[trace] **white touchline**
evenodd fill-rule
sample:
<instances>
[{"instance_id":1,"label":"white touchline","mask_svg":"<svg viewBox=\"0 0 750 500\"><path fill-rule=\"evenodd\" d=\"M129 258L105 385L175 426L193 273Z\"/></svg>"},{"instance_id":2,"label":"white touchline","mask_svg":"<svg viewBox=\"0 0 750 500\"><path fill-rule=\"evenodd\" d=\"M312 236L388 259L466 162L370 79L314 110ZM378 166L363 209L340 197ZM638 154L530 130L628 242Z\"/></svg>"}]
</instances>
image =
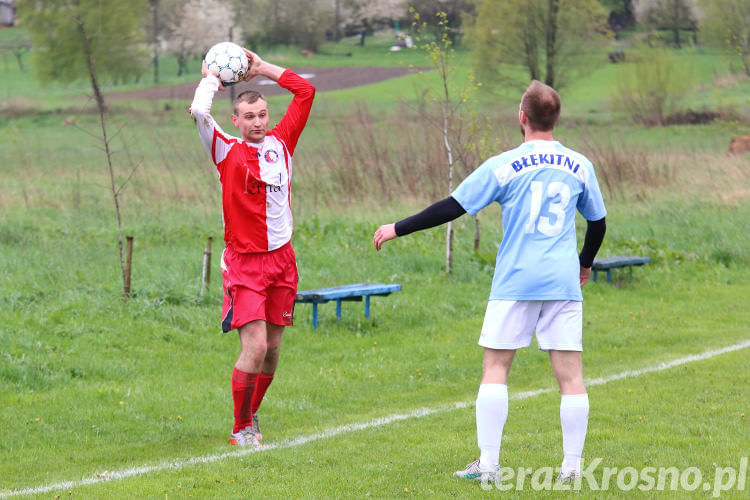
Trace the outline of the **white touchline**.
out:
<instances>
[{"instance_id":1,"label":"white touchline","mask_svg":"<svg viewBox=\"0 0 750 500\"><path fill-rule=\"evenodd\" d=\"M39 494L57 490L65 490L104 482L113 481L170 469L178 469L197 464L213 463L229 458L240 457L250 454L294 447L310 442L333 437L347 433L382 426L390 423L468 407L474 404L474 400L466 402L459 402L428 408L420 408L409 412L392 415L364 422L335 427L324 432L282 441L265 446L259 449L250 449L246 448L231 452L187 459L171 462L165 462L113 472L104 472L83 480L61 482L43 486L0 492L0 499L15 496ZM627 371L605 377L587 380L586 385L590 387L624 379L637 377L648 373L662 371L677 366L714 357L720 355L750 347L750 339L740 343L722 348L684 357L637 370ZM556 391L556 387L511 394L510 399L516 400L529 398L541 394Z\"/></svg>"}]
</instances>

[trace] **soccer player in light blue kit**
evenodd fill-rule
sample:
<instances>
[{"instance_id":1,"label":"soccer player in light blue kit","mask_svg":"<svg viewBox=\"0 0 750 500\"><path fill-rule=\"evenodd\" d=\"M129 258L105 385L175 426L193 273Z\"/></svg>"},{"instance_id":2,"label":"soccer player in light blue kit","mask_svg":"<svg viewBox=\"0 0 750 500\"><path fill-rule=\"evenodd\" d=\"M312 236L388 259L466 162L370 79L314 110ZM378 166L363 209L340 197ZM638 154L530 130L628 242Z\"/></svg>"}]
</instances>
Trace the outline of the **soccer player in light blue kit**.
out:
<instances>
[{"instance_id":1,"label":"soccer player in light blue kit","mask_svg":"<svg viewBox=\"0 0 750 500\"><path fill-rule=\"evenodd\" d=\"M519 117L524 143L517 148L489 159L467 177L449 197L434 204L418 214L393 224L382 225L374 234L374 244L377 250L388 240L450 221L467 212L472 215L496 201L502 208L503 237L497 256L496 267L479 343L484 349L483 372L476 402L477 434L481 457L453 475L463 478L494 481L498 471L502 432L508 413L507 379L516 350L530 345L534 332L540 349L547 352L561 392L560 414L563 438L563 459L558 480L570 481L581 475L581 458L587 429L589 404L582 373L582 286L588 280L594 258L604 238L606 210L592 164L587 158L554 140L552 134L561 110L560 97L554 89L535 80L525 92L520 103ZM575 225L576 209L588 221L583 250L578 255Z\"/></svg>"}]
</instances>

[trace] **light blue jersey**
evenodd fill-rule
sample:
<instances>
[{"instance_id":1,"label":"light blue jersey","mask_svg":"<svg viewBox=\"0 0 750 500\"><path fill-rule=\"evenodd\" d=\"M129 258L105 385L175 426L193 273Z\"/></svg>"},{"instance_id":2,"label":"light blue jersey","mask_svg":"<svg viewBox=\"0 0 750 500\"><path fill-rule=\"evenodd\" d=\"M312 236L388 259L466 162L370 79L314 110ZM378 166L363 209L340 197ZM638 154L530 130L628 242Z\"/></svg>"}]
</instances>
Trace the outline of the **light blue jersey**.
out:
<instances>
[{"instance_id":1,"label":"light blue jersey","mask_svg":"<svg viewBox=\"0 0 750 500\"><path fill-rule=\"evenodd\" d=\"M575 227L576 208L586 220L595 221L605 217L606 210L592 164L587 158L555 141L536 140L527 142L515 149L489 159L464 180L451 195L472 216L493 202L498 202L502 209L503 237L497 256L490 300L582 300L579 278L580 274Z\"/></svg>"}]
</instances>

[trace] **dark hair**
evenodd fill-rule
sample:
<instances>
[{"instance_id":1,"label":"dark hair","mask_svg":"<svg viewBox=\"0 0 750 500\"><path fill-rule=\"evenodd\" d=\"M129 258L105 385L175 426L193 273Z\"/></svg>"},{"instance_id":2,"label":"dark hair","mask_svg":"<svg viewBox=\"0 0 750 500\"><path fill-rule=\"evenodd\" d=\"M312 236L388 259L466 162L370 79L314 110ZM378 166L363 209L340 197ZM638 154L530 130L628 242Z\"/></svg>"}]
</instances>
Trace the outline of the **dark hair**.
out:
<instances>
[{"instance_id":1,"label":"dark hair","mask_svg":"<svg viewBox=\"0 0 750 500\"><path fill-rule=\"evenodd\" d=\"M235 115L238 113L237 108L238 103L243 102L250 104L254 103L259 100L263 100L266 101L265 97L261 93L254 90L247 90L237 95L233 102L233 111Z\"/></svg>"},{"instance_id":2,"label":"dark hair","mask_svg":"<svg viewBox=\"0 0 750 500\"><path fill-rule=\"evenodd\" d=\"M549 131L553 129L559 119L561 108L561 100L559 94L551 87L534 79L521 98L521 109L527 116L532 129L540 131Z\"/></svg>"}]
</instances>

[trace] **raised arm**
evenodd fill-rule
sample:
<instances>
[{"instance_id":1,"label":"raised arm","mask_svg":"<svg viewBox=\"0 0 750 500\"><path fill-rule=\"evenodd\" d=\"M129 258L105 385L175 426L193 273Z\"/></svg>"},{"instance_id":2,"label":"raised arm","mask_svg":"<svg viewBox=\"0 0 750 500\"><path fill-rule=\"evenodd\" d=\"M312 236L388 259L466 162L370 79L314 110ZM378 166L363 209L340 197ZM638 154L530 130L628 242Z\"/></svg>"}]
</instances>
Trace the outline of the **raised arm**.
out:
<instances>
[{"instance_id":1,"label":"raised arm","mask_svg":"<svg viewBox=\"0 0 750 500\"><path fill-rule=\"evenodd\" d=\"M203 62L202 69L203 78L199 83L189 110L197 125L200 138L204 148L214 163L217 164L224 158L228 149L227 141L219 141L218 148L216 140L217 132L219 136L224 137L223 132L211 115L212 102L216 91L225 90L218 77L208 72L205 62Z\"/></svg>"},{"instance_id":2,"label":"raised arm","mask_svg":"<svg viewBox=\"0 0 750 500\"><path fill-rule=\"evenodd\" d=\"M285 70L285 68L276 65L265 61L253 52L247 49L243 48L244 51L247 56L249 67L247 76L245 77L245 81L248 81L256 76L262 76L277 82Z\"/></svg>"},{"instance_id":3,"label":"raised arm","mask_svg":"<svg viewBox=\"0 0 750 500\"><path fill-rule=\"evenodd\" d=\"M272 133L284 141L290 153L293 154L300 136L307 122L316 90L312 84L292 71L262 60L257 54L245 49L250 63L250 67L246 81L256 76L263 76L276 82L281 86L294 94L293 99L279 123L273 128Z\"/></svg>"}]
</instances>

